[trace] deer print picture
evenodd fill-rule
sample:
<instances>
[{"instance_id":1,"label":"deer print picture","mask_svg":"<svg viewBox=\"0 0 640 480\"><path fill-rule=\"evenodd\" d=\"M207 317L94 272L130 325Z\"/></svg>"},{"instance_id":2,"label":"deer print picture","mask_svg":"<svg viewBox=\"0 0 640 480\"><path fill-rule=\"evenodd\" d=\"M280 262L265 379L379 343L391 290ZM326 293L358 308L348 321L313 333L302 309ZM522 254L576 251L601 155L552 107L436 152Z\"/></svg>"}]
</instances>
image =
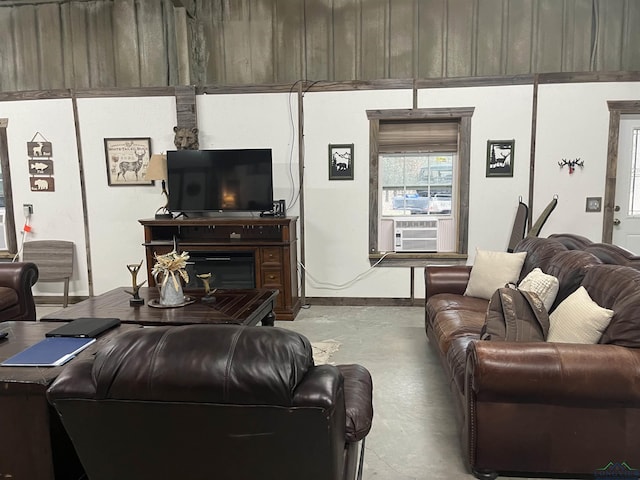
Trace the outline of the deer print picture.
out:
<instances>
[{"instance_id":1,"label":"deer print picture","mask_svg":"<svg viewBox=\"0 0 640 480\"><path fill-rule=\"evenodd\" d=\"M489 177L513 177L514 168L514 150L515 140L488 140L487 145L486 176Z\"/></svg>"},{"instance_id":2,"label":"deer print picture","mask_svg":"<svg viewBox=\"0 0 640 480\"><path fill-rule=\"evenodd\" d=\"M152 185L154 181L146 180L145 175L150 159L150 138L125 138L115 139L104 139L107 168L108 183L110 186L133 185Z\"/></svg>"}]
</instances>

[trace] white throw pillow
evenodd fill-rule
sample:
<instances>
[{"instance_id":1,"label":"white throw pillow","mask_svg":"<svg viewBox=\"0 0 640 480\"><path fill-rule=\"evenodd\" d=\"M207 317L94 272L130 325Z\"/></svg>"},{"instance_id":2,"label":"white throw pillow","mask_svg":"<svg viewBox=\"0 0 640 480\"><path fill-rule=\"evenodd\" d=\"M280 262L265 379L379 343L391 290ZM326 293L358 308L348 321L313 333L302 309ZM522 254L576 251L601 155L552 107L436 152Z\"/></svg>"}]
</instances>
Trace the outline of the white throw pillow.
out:
<instances>
[{"instance_id":1,"label":"white throw pillow","mask_svg":"<svg viewBox=\"0 0 640 480\"><path fill-rule=\"evenodd\" d=\"M576 291L566 298L549 316L550 326L547 339L550 342L596 344L609 324L614 313L613 311L600 306L592 300L584 287L579 287Z\"/></svg>"},{"instance_id":2,"label":"white throw pillow","mask_svg":"<svg viewBox=\"0 0 640 480\"><path fill-rule=\"evenodd\" d=\"M503 287L508 283L516 283L518 279L527 254L526 252L513 253L489 251L477 249L473 266L471 270L469 281L464 295L485 299L489 300L495 291L499 288Z\"/></svg>"},{"instance_id":3,"label":"white throw pillow","mask_svg":"<svg viewBox=\"0 0 640 480\"><path fill-rule=\"evenodd\" d=\"M534 293L538 296L543 303L547 311L549 311L555 300L559 289L559 282L557 278L551 275L546 274L539 268L535 268L519 283L518 289Z\"/></svg>"}]
</instances>

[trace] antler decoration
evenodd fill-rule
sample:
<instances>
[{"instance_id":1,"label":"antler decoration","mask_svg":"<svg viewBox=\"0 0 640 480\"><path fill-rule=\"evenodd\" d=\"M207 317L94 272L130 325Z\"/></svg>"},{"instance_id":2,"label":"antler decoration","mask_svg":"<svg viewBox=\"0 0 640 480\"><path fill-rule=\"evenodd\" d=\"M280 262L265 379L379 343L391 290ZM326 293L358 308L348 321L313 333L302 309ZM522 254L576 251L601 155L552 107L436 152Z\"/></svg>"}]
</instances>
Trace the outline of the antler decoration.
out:
<instances>
[{"instance_id":1,"label":"antler decoration","mask_svg":"<svg viewBox=\"0 0 640 480\"><path fill-rule=\"evenodd\" d=\"M584 165L584 161L583 161L579 158L572 160L562 159L562 161L557 163L561 168L565 166L569 166L569 174L573 174L575 170L575 167L578 166L582 168Z\"/></svg>"}]
</instances>

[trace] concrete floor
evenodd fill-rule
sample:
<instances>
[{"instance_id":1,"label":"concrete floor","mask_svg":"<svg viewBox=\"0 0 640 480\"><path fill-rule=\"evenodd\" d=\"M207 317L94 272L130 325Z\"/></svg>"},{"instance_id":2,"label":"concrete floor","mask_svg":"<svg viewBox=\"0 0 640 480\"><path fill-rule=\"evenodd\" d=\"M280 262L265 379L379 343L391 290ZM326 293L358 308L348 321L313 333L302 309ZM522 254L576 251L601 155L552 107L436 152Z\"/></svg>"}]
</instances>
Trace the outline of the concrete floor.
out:
<instances>
[{"instance_id":1,"label":"concrete floor","mask_svg":"<svg viewBox=\"0 0 640 480\"><path fill-rule=\"evenodd\" d=\"M333 339L342 343L341 347L331 358L331 363L359 363L371 371L374 387L374 416L372 429L366 441L364 478L389 480L473 478L464 468L458 445L458 437L454 411L450 403L450 396L437 358L430 349L424 331L423 309L419 307L336 307L313 306L302 310L294 322L277 322L277 326L293 329L305 335L312 342Z\"/></svg>"},{"instance_id":2,"label":"concrete floor","mask_svg":"<svg viewBox=\"0 0 640 480\"><path fill-rule=\"evenodd\" d=\"M372 429L366 441L364 480L431 480L474 479L464 465L459 444L459 429L451 401L451 396L438 359L430 347L424 331L424 311L422 307L350 307L312 306L302 310L293 322L276 322L276 326L298 331L314 342L333 340L341 342L340 349L331 356L330 363L358 363L368 368L372 375L374 387L374 416ZM38 316L58 310L60 306L38 306Z\"/></svg>"}]
</instances>

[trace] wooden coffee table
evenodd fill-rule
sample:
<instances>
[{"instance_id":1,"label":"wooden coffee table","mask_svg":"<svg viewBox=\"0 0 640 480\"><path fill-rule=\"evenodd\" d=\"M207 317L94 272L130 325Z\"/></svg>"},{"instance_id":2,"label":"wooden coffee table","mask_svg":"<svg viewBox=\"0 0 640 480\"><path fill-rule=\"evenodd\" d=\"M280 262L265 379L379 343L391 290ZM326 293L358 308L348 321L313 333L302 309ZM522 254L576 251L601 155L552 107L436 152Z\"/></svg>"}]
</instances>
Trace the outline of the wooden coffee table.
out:
<instances>
[{"instance_id":1,"label":"wooden coffee table","mask_svg":"<svg viewBox=\"0 0 640 480\"><path fill-rule=\"evenodd\" d=\"M48 403L45 392L65 367L2 367L0 369L0 432L8 432L0 436L0 478L52 480L57 479L73 479L84 478L84 471L71 442L55 410ZM45 338L47 332L58 327L57 324L25 321L0 322L0 332L9 332L8 339L0 341L0 361L3 361ZM88 358L96 352L99 347L118 334L142 327L131 325L121 325L102 334L97 341L79 354L77 359Z\"/></svg>"},{"instance_id":2,"label":"wooden coffee table","mask_svg":"<svg viewBox=\"0 0 640 480\"><path fill-rule=\"evenodd\" d=\"M128 301L133 297L126 292L127 287L120 287L103 294L83 301L42 317L41 321L47 322L56 321L65 321L85 317L117 317L124 323L147 325L229 324L257 325L259 321L263 325L273 326L275 321L274 309L278 290L262 289L218 289L213 295L215 302L202 302L203 293L184 292L188 296L194 298L194 302L185 306L172 308L155 308L148 305L151 300L157 301L159 294L157 288L142 287L139 296L145 300L144 305L132 307Z\"/></svg>"}]
</instances>

